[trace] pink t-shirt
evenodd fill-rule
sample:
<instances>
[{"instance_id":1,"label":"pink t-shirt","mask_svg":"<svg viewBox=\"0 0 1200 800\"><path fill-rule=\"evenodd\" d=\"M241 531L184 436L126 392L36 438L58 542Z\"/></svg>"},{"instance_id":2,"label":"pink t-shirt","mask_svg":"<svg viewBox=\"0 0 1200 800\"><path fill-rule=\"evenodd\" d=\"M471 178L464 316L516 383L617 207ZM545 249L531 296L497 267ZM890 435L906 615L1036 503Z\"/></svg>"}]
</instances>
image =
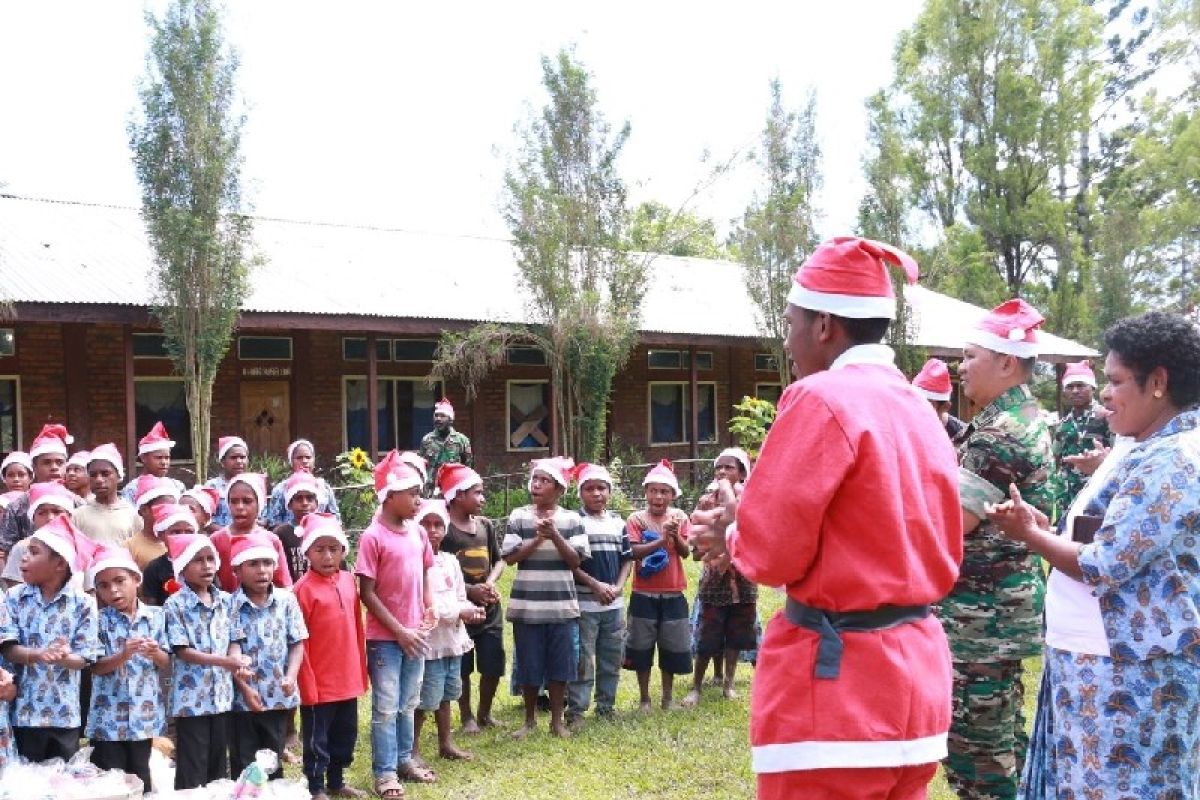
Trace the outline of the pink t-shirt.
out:
<instances>
[{"instance_id":1,"label":"pink t-shirt","mask_svg":"<svg viewBox=\"0 0 1200 800\"><path fill-rule=\"evenodd\" d=\"M424 573L433 565L434 556L424 531L415 521L406 522L402 531L394 531L376 518L360 537L355 573L374 580L376 593L386 607L402 626L417 627L422 623L424 614L423 583ZM393 635L368 611L366 618L366 639L371 640L394 640Z\"/></svg>"}]
</instances>

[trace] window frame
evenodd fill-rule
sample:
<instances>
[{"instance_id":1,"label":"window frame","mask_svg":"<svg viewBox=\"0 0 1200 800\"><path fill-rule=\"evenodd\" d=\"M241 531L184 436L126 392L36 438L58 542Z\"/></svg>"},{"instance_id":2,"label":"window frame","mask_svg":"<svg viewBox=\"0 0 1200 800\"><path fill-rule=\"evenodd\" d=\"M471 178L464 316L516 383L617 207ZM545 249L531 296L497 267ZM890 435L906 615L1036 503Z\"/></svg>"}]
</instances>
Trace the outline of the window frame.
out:
<instances>
[{"instance_id":1,"label":"window frame","mask_svg":"<svg viewBox=\"0 0 1200 800\"><path fill-rule=\"evenodd\" d=\"M761 399L767 399L762 397L761 390L762 387L772 387L778 389L780 397L785 387L781 384L776 382L756 382L755 387L755 397ZM778 400L775 400L770 402L772 402L777 404Z\"/></svg>"},{"instance_id":2,"label":"window frame","mask_svg":"<svg viewBox=\"0 0 1200 800\"><path fill-rule=\"evenodd\" d=\"M15 390L14 395L15 407L14 450L20 450L24 441L23 436L22 396L21 381L21 376L13 374L0 374L0 381L13 381Z\"/></svg>"},{"instance_id":3,"label":"window frame","mask_svg":"<svg viewBox=\"0 0 1200 800\"><path fill-rule=\"evenodd\" d=\"M133 356L134 360L143 360L158 361L169 360L170 356L166 349L165 344L166 338L165 334L145 331L140 332L134 332L130 335L134 342L140 337L156 337L162 339L164 343L164 355L137 355L135 346Z\"/></svg>"},{"instance_id":4,"label":"window frame","mask_svg":"<svg viewBox=\"0 0 1200 800\"><path fill-rule=\"evenodd\" d=\"M681 404L681 411L685 416L682 421L681 428L685 433L690 424L690 381L648 381L646 385L646 424L647 446L652 447L675 447L692 444L690 439L676 442L653 442L652 395L654 386L665 385L682 387ZM713 430L713 438L706 440L697 438L697 445L716 444L720 441L718 403L718 381L696 381L697 388L704 386L712 386Z\"/></svg>"},{"instance_id":5,"label":"window frame","mask_svg":"<svg viewBox=\"0 0 1200 800\"><path fill-rule=\"evenodd\" d=\"M6 333L10 335L12 344L11 351L7 352L0 348L0 358L12 358L17 356L17 332L15 327L4 326L0 328L0 342L5 338L2 334Z\"/></svg>"},{"instance_id":6,"label":"window frame","mask_svg":"<svg viewBox=\"0 0 1200 800\"><path fill-rule=\"evenodd\" d=\"M548 357L543 349L534 345L509 345L505 351L505 362L508 366L525 367L548 367ZM531 351L538 353L541 357L540 363L533 363L512 361L512 350Z\"/></svg>"},{"instance_id":7,"label":"window frame","mask_svg":"<svg viewBox=\"0 0 1200 800\"><path fill-rule=\"evenodd\" d=\"M237 336L237 357L239 361L259 361L290 362L294 361L294 340L292 336L261 335L249 334L243 334ZM243 355L242 350L243 341L247 339L261 339L284 340L288 341L288 350L289 354L286 358L282 357L248 357Z\"/></svg>"},{"instance_id":8,"label":"window frame","mask_svg":"<svg viewBox=\"0 0 1200 800\"><path fill-rule=\"evenodd\" d=\"M433 354L427 359L402 359L397 356L396 343L401 342L425 342L433 345L435 353L439 341L438 339L418 338L412 339L394 338L390 340L391 344L391 360L393 363L410 364L430 364L434 362L435 358Z\"/></svg>"},{"instance_id":9,"label":"window frame","mask_svg":"<svg viewBox=\"0 0 1200 800\"><path fill-rule=\"evenodd\" d=\"M367 381L369 376L363 374L342 374L341 379L340 406L341 410L341 430L342 452L348 451L351 447L348 439L347 410L347 383L352 380ZM425 381L428 376L376 375L377 381L397 382L404 381L416 383ZM397 449L409 449L398 447L393 440L393 445L379 451L375 454L369 454L373 461L390 451L394 445ZM393 432L397 427L395 419L393 419ZM386 443L382 441L378 443L380 447L384 447ZM444 391L444 382L440 380L436 383L441 384ZM435 397L443 396L434 391Z\"/></svg>"},{"instance_id":10,"label":"window frame","mask_svg":"<svg viewBox=\"0 0 1200 800\"><path fill-rule=\"evenodd\" d=\"M167 376L133 376L134 390L133 402L136 409L137 384L142 383L160 383L173 382L181 384L185 384L185 379L180 376L171 375ZM195 464L194 455L191 459L177 458L172 455L171 464ZM134 453L132 461L136 462L137 453ZM195 453L195 446L192 442L192 452ZM191 432L189 429L188 433L189 439L191 436Z\"/></svg>"},{"instance_id":11,"label":"window frame","mask_svg":"<svg viewBox=\"0 0 1200 800\"><path fill-rule=\"evenodd\" d=\"M754 352L754 367L756 372L773 373L779 374L778 362L778 358L775 354L767 352ZM777 361L775 366L759 366L759 358Z\"/></svg>"},{"instance_id":12,"label":"window frame","mask_svg":"<svg viewBox=\"0 0 1200 800\"><path fill-rule=\"evenodd\" d=\"M512 436L510 411L511 407L511 388L513 384L538 384L549 386L551 380L544 378L514 378L506 380L505 389L505 433L504 440L506 453L542 453L549 452L550 448L549 441L546 446L525 448L512 446L511 441ZM553 429L550 433L550 439L553 440Z\"/></svg>"}]
</instances>

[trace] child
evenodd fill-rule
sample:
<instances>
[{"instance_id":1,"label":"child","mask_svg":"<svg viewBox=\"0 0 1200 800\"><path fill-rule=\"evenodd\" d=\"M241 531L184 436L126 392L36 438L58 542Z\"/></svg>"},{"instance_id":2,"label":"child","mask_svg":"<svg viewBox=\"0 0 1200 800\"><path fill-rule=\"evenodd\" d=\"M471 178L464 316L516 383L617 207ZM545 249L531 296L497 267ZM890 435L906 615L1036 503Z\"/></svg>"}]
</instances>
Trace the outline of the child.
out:
<instances>
[{"instance_id":1,"label":"child","mask_svg":"<svg viewBox=\"0 0 1200 800\"><path fill-rule=\"evenodd\" d=\"M506 566L500 554L500 543L490 520L480 515L485 499L482 479L472 468L459 464L445 464L440 468L436 482L447 505L449 523L441 547L442 551L456 555L463 573L467 597L470 602L485 609L483 621L465 627L474 645L462 657L462 694L459 701L462 734L478 734L481 728L498 725L490 711L500 679L505 675L506 657L503 640L503 617L499 591L495 587ZM471 692L471 674L477 669L480 675L478 715L472 713Z\"/></svg>"},{"instance_id":2,"label":"child","mask_svg":"<svg viewBox=\"0 0 1200 800\"><path fill-rule=\"evenodd\" d=\"M72 519L76 526L92 540L107 544L120 544L142 531L143 523L134 507L120 496L116 489L123 477L123 463L119 452L113 444L103 444L92 450L87 462L87 476L91 492L91 498L72 512Z\"/></svg>"},{"instance_id":3,"label":"child","mask_svg":"<svg viewBox=\"0 0 1200 800\"><path fill-rule=\"evenodd\" d=\"M36 531L55 518L62 515L70 516L75 496L59 482L34 483L26 497L28 501L26 515L32 530ZM3 580L6 588L22 583L21 562L29 544L29 538L16 542L0 576ZM76 588L83 588L82 576L71 575L73 584Z\"/></svg>"},{"instance_id":4,"label":"child","mask_svg":"<svg viewBox=\"0 0 1200 800\"><path fill-rule=\"evenodd\" d=\"M12 701L16 698L17 689L13 674L7 661L0 657L0 778L2 778L7 765L15 762L17 757L14 744L11 722ZM9 625L8 606L4 600L0 598L0 633Z\"/></svg>"},{"instance_id":5,"label":"child","mask_svg":"<svg viewBox=\"0 0 1200 800\"><path fill-rule=\"evenodd\" d=\"M412 761L413 716L421 687L425 648L433 619L432 598L428 575L434 556L422 529L415 522L422 484L416 471L401 461L394 449L375 467L374 482L380 506L377 517L361 536L355 570L359 578L360 595L368 613L366 625L367 658L372 688L372 766L376 793L391 800L405 794L397 777L419 782L433 782L434 775Z\"/></svg>"},{"instance_id":6,"label":"child","mask_svg":"<svg viewBox=\"0 0 1200 800\"><path fill-rule=\"evenodd\" d=\"M423 763L419 755L419 741L424 719L428 713L433 713L436 721L439 755L444 759L472 761L472 754L457 747L452 740L451 725L451 702L458 700L461 694L461 655L470 650L472 643L463 622L482 622L484 610L468 601L461 568L454 555L439 550L445 536L448 520L444 502L440 500L422 501L418 514L418 521L424 529L435 557L429 575L437 624L429 634L420 699L414 720L413 760Z\"/></svg>"},{"instance_id":7,"label":"child","mask_svg":"<svg viewBox=\"0 0 1200 800\"><path fill-rule=\"evenodd\" d=\"M81 672L98 656L96 604L92 598L71 584L72 575L85 573L96 548L63 513L33 533L20 563L24 584L10 589L6 597L9 622L0 633L0 654L21 669L12 728L19 756L31 762L56 758L68 760L77 752L81 730Z\"/></svg>"},{"instance_id":8,"label":"child","mask_svg":"<svg viewBox=\"0 0 1200 800\"><path fill-rule=\"evenodd\" d=\"M231 520L228 526L213 533L211 538L221 560L218 577L221 588L227 592L234 592L238 585L238 578L229 563L233 543L240 537L255 533L261 533L270 541L277 557L275 562L274 585L280 588L291 588L292 580L286 566L287 558L281 542L275 534L260 527L257 522L266 494L266 478L263 474L242 472L230 479L226 486L226 502Z\"/></svg>"},{"instance_id":9,"label":"child","mask_svg":"<svg viewBox=\"0 0 1200 800\"><path fill-rule=\"evenodd\" d=\"M566 683L577 678L578 664L574 640L579 610L573 570L590 555L587 537L577 513L560 508L558 503L569 484L573 461L563 458L534 460L528 486L533 504L514 510L508 519L501 555L507 563L520 565L512 587L507 617L512 622L516 655L516 681L522 688L525 713L524 725L513 734L522 739L536 728L537 699L541 686L547 686L551 709L551 733L561 738L570 735L563 718Z\"/></svg>"},{"instance_id":10,"label":"child","mask_svg":"<svg viewBox=\"0 0 1200 800\"><path fill-rule=\"evenodd\" d=\"M32 482L33 474L33 468L32 461L27 453L20 451L13 451L6 456L0 464L0 477L3 481L5 491L14 492L26 492Z\"/></svg>"},{"instance_id":11,"label":"child","mask_svg":"<svg viewBox=\"0 0 1200 800\"><path fill-rule=\"evenodd\" d=\"M198 530L191 512L181 504L166 503L153 506L153 532L160 540L164 549L164 554L149 562L144 569L140 590L142 599L148 604L154 606L163 606L167 598L179 588L171 558L168 543L170 538L179 534L196 534Z\"/></svg>"},{"instance_id":12,"label":"child","mask_svg":"<svg viewBox=\"0 0 1200 800\"><path fill-rule=\"evenodd\" d=\"M427 485L429 481L427 460L414 451L402 451L399 457L401 461L413 467L420 475L424 485Z\"/></svg>"},{"instance_id":13,"label":"child","mask_svg":"<svg viewBox=\"0 0 1200 800\"><path fill-rule=\"evenodd\" d=\"M308 472L296 472L277 487L283 490L282 501L288 512L288 521L277 525L273 531L280 541L287 558L287 567L293 581L298 580L305 572L306 566L301 548L302 540L302 522L307 515L318 510L320 489L316 479Z\"/></svg>"},{"instance_id":14,"label":"child","mask_svg":"<svg viewBox=\"0 0 1200 800\"><path fill-rule=\"evenodd\" d=\"M630 516L627 526L633 556L639 563L634 579L630 602L625 667L637 672L640 695L639 711L650 711L649 679L656 646L662 681L662 709L673 709L673 676L692 672L687 601L684 595L686 580L681 558L688 554L689 521L685 513L670 505L681 493L671 463L665 459L650 470L644 480L647 508Z\"/></svg>"},{"instance_id":15,"label":"child","mask_svg":"<svg viewBox=\"0 0 1200 800\"><path fill-rule=\"evenodd\" d=\"M90 451L82 450L71 455L66 462L63 479L64 485L77 497L77 505L81 505L89 499L90 495L87 467Z\"/></svg>"},{"instance_id":16,"label":"child","mask_svg":"<svg viewBox=\"0 0 1200 800\"><path fill-rule=\"evenodd\" d=\"M582 524L587 536L591 557L574 570L579 606L580 669L577 679L571 681L568 691L567 718L569 727L578 727L591 702L594 687L597 716L608 717L613 714L623 655L625 628L623 616L624 588L633 564L628 535L623 518L607 509L612 490L612 479L607 469L599 465L581 464L576 471L578 490L583 505Z\"/></svg>"},{"instance_id":17,"label":"child","mask_svg":"<svg viewBox=\"0 0 1200 800\"><path fill-rule=\"evenodd\" d=\"M314 476L315 448L309 440L299 439L289 445L285 454L294 474L306 473L316 485L317 505L316 510L332 514L340 520L340 511L333 492L324 479ZM288 508L285 493L286 482L281 482L272 489L263 517L265 527L272 529L292 521L293 517Z\"/></svg>"},{"instance_id":18,"label":"child","mask_svg":"<svg viewBox=\"0 0 1200 800\"><path fill-rule=\"evenodd\" d=\"M184 492L180 498L180 503L192 510L197 526L197 532L210 536L220 528L211 522L220 501L220 496L215 488L204 486L197 486Z\"/></svg>"},{"instance_id":19,"label":"child","mask_svg":"<svg viewBox=\"0 0 1200 800\"><path fill-rule=\"evenodd\" d=\"M63 425L55 424L46 424L34 440L29 452L33 475L31 484L55 481L61 481L67 457L67 448L74 440ZM8 507L0 531L0 562L6 561L19 562L19 558L10 558L10 552L16 544L30 535L31 531L28 510L29 498L27 494L13 500ZM19 569L19 563L14 563L13 569Z\"/></svg>"},{"instance_id":20,"label":"child","mask_svg":"<svg viewBox=\"0 0 1200 800\"><path fill-rule=\"evenodd\" d=\"M148 475L160 478L168 478L171 464L171 450L175 444L170 438L162 422L157 420L151 430L139 440L137 458L141 466L141 475ZM122 497L132 505L136 505L137 482L132 480L121 490ZM182 494L186 488L182 482L175 479L170 479L175 486L177 496Z\"/></svg>"},{"instance_id":21,"label":"child","mask_svg":"<svg viewBox=\"0 0 1200 800\"><path fill-rule=\"evenodd\" d=\"M180 587L163 605L168 640L172 648L172 678L170 713L175 719L177 741L174 789L180 790L198 787L229 776L227 755L229 714L233 697L232 674L237 673L244 678L249 676L249 659L232 649L229 597L213 584L219 562L216 550L208 538L198 534L179 534L168 539L173 569Z\"/></svg>"},{"instance_id":22,"label":"child","mask_svg":"<svg viewBox=\"0 0 1200 800\"><path fill-rule=\"evenodd\" d=\"M352 763L358 728L357 698L366 692L368 684L363 623L359 608L359 599L353 576L340 568L350 547L337 518L329 514L315 512L306 516L301 526L304 536L301 548L310 568L295 585L295 595L310 633L304 644L304 656L299 675L304 771L313 800L327 800L328 795L355 798L366 794L345 784L344 771Z\"/></svg>"},{"instance_id":23,"label":"child","mask_svg":"<svg viewBox=\"0 0 1200 800\"><path fill-rule=\"evenodd\" d=\"M300 609L291 591L274 587L271 582L278 560L274 545L265 530L240 537L232 544L231 562L237 573L240 585L231 600L232 652L239 652L248 657L253 665L252 674L244 678L235 675L234 681L239 692L234 696L230 740L231 775L238 775L252 762L258 750L272 750L280 760L270 779L283 778L282 760L288 721L300 702L297 686L297 678L304 652L303 642L308 634Z\"/></svg>"},{"instance_id":24,"label":"child","mask_svg":"<svg viewBox=\"0 0 1200 800\"><path fill-rule=\"evenodd\" d=\"M149 767L151 743L165 728L165 712L159 672L169 665L169 647L162 609L139 602L137 596L142 574L125 548L102 549L88 572L89 580L102 604L98 624L98 659L92 668L93 679L86 735L93 747L91 762L102 770L117 769L133 774L142 780L146 793L153 792Z\"/></svg>"},{"instance_id":25,"label":"child","mask_svg":"<svg viewBox=\"0 0 1200 800\"><path fill-rule=\"evenodd\" d=\"M242 438L235 436L219 437L217 455L222 471L221 475L208 480L204 485L216 489L220 498L216 511L212 516L212 522L219 527L229 526L232 521L231 512L227 502L227 490L231 480L246 471L248 464L248 446Z\"/></svg>"},{"instance_id":26,"label":"child","mask_svg":"<svg viewBox=\"0 0 1200 800\"><path fill-rule=\"evenodd\" d=\"M141 475L136 482L135 505L137 513L141 520L141 528L137 535L130 537L125 543L139 569L146 570L149 563L167 553L166 546L154 530L155 508L160 505L177 503L179 498L175 484L167 479L148 475Z\"/></svg>"}]
</instances>

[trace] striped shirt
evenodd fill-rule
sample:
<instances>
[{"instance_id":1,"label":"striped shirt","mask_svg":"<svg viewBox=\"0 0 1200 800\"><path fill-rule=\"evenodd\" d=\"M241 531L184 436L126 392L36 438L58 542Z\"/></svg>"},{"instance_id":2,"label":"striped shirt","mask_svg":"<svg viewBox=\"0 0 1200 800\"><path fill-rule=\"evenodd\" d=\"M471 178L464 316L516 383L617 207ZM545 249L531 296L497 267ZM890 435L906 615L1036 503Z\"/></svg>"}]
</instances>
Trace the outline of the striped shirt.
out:
<instances>
[{"instance_id":1,"label":"striped shirt","mask_svg":"<svg viewBox=\"0 0 1200 800\"><path fill-rule=\"evenodd\" d=\"M633 558L624 520L614 512L605 511L602 516L582 515L582 522L588 541L591 557L581 564L581 569L600 583L615 585L622 565ZM624 608L624 594L618 595L611 604L603 605L595 599L589 586L577 582L576 587L581 612L603 612Z\"/></svg>"},{"instance_id":2,"label":"striped shirt","mask_svg":"<svg viewBox=\"0 0 1200 800\"><path fill-rule=\"evenodd\" d=\"M580 613L573 572L564 562L553 542L545 540L526 558L518 563L506 616L509 621L535 624L561 622L578 618ZM514 510L509 517L501 551L506 556L516 551L524 542L537 537L535 507L531 505ZM588 537L584 530L582 520L576 512L556 507L554 520L559 533L584 560L590 557Z\"/></svg>"}]
</instances>

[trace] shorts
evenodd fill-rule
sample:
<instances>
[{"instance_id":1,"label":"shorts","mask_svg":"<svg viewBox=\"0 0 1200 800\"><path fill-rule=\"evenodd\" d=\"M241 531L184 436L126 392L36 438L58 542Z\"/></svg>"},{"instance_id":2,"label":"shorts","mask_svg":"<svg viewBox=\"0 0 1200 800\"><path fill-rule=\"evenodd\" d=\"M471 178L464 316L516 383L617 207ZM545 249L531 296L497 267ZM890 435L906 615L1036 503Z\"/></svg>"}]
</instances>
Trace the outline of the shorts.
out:
<instances>
[{"instance_id":1,"label":"shorts","mask_svg":"<svg viewBox=\"0 0 1200 800\"><path fill-rule=\"evenodd\" d=\"M449 656L438 659L426 659L422 684L419 698L418 709L427 712L436 711L441 704L458 700L462 692L462 656Z\"/></svg>"},{"instance_id":2,"label":"shorts","mask_svg":"<svg viewBox=\"0 0 1200 800\"><path fill-rule=\"evenodd\" d=\"M470 635L475 646L461 656L461 673L463 680L468 679L473 672L477 671L484 676L500 678L506 671L506 656L503 640L503 630L499 624L479 630Z\"/></svg>"},{"instance_id":3,"label":"shorts","mask_svg":"<svg viewBox=\"0 0 1200 800\"><path fill-rule=\"evenodd\" d=\"M513 622L516 657L515 679L519 687L541 687L551 682L568 682L576 679L578 674L578 658L575 643L577 622L573 620L565 622L542 623L536 624Z\"/></svg>"},{"instance_id":4,"label":"shorts","mask_svg":"<svg viewBox=\"0 0 1200 800\"><path fill-rule=\"evenodd\" d=\"M654 664L654 652L657 645L659 666L662 671L674 674L688 674L693 670L690 648L691 630L686 599L682 593L658 594L646 594L634 591L631 595L628 610L628 635L625 653L625 668L637 671L649 670Z\"/></svg>"},{"instance_id":5,"label":"shorts","mask_svg":"<svg viewBox=\"0 0 1200 800\"><path fill-rule=\"evenodd\" d=\"M757 645L755 630L757 615L756 603L749 602L726 605L703 604L699 619L696 648L696 654L708 657L717 655L726 650L754 650Z\"/></svg>"}]
</instances>

